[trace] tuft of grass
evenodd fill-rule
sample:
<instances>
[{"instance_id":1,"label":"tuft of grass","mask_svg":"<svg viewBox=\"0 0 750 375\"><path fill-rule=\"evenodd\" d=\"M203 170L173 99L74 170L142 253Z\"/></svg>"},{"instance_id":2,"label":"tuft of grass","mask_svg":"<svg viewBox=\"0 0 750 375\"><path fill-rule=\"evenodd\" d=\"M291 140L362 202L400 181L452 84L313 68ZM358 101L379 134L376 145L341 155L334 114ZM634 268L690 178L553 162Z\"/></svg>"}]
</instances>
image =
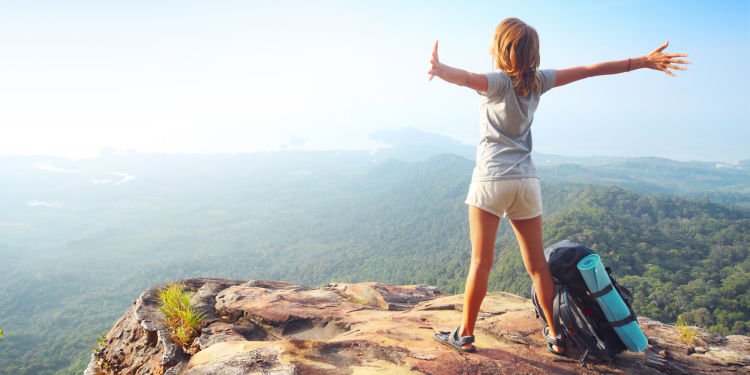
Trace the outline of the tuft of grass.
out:
<instances>
[{"instance_id":1,"label":"tuft of grass","mask_svg":"<svg viewBox=\"0 0 750 375\"><path fill-rule=\"evenodd\" d=\"M186 286L178 282L167 283L167 287L160 291L158 296L160 303L159 311L164 315L166 323L171 335L172 339L184 348L190 347L200 328L206 313L196 308L190 304L190 298L193 293L185 290Z\"/></svg>"},{"instance_id":2,"label":"tuft of grass","mask_svg":"<svg viewBox=\"0 0 750 375\"><path fill-rule=\"evenodd\" d=\"M97 338L97 345L92 348L92 352L97 352L104 344L106 337L107 333L108 335L109 330L107 328L104 333L100 334Z\"/></svg>"},{"instance_id":3,"label":"tuft of grass","mask_svg":"<svg viewBox=\"0 0 750 375\"><path fill-rule=\"evenodd\" d=\"M700 333L696 329L689 327L682 317L678 317L678 319L675 325L677 327L680 338L680 343L690 346L696 346L699 342L700 337Z\"/></svg>"},{"instance_id":4,"label":"tuft of grass","mask_svg":"<svg viewBox=\"0 0 750 375\"><path fill-rule=\"evenodd\" d=\"M104 342L109 330L107 328L104 333L100 334L97 338L97 345L103 345Z\"/></svg>"}]
</instances>

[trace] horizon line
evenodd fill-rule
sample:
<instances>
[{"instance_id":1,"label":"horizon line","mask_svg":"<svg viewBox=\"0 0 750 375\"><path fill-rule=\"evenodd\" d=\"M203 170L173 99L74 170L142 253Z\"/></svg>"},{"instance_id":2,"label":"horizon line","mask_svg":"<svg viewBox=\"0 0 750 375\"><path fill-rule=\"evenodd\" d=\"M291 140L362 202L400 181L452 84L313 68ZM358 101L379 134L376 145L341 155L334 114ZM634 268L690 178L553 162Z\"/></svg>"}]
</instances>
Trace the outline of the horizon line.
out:
<instances>
[{"instance_id":1,"label":"horizon line","mask_svg":"<svg viewBox=\"0 0 750 375\"><path fill-rule=\"evenodd\" d=\"M382 150L388 150L398 148L394 146L388 146L371 149L314 149L296 148L230 152L218 152L214 151L202 152L197 151L188 152L145 151L132 149L122 150L109 147L102 148L96 155L74 156L55 154L30 153L28 154L0 153L0 158L10 157L31 158L45 158L62 159L69 161L91 160L109 156L206 156L239 156L243 155L294 152L366 152L373 155ZM597 158L626 160L627 159L659 159L682 163L713 163L738 166L743 163L750 162L750 157L740 159L733 161L710 159L683 159L654 155L627 156L609 155L570 155L532 151L532 155L579 159L592 159ZM446 151L436 151L434 155L447 154L452 154L463 157L463 155L446 150ZM465 145L469 148L474 146ZM542 165L541 161L537 164Z\"/></svg>"}]
</instances>

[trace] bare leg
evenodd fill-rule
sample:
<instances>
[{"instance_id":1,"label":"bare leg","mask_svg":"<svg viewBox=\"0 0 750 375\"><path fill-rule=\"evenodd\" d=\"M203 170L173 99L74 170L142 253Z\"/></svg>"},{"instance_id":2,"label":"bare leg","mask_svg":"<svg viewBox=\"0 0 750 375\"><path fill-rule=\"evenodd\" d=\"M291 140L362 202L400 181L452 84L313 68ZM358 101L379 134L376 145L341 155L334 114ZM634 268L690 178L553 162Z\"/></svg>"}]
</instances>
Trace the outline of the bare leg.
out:
<instances>
[{"instance_id":1,"label":"bare leg","mask_svg":"<svg viewBox=\"0 0 750 375\"><path fill-rule=\"evenodd\" d=\"M500 218L490 213L469 204L469 212L470 236L472 248L472 260L465 287L465 296L462 325L459 335L464 336L472 335L481 304L486 294L488 282L488 277L494 261L494 245ZM464 348L471 348L471 344L464 344Z\"/></svg>"},{"instance_id":2,"label":"bare leg","mask_svg":"<svg viewBox=\"0 0 750 375\"><path fill-rule=\"evenodd\" d=\"M541 306L547 322L553 322L552 306L554 295L554 285L550 271L544 255L542 232L542 219L541 215L534 218L522 220L510 220L518 241L522 256L524 265L534 284L536 292L540 300ZM549 324L549 333L553 338L558 336L553 324ZM565 349L554 345L553 349L561 353Z\"/></svg>"}]
</instances>

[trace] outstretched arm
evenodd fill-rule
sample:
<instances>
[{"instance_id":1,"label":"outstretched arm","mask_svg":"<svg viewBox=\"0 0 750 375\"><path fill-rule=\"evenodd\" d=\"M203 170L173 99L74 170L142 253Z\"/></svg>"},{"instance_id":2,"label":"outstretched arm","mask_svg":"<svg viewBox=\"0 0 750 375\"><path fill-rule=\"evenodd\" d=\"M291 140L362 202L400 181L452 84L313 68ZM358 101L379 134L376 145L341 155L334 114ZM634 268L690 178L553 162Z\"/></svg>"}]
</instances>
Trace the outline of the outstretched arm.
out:
<instances>
[{"instance_id":1,"label":"outstretched arm","mask_svg":"<svg viewBox=\"0 0 750 375\"><path fill-rule=\"evenodd\" d=\"M640 57L614 61L604 62L586 66L573 67L567 69L557 70L557 77L554 87L561 86L582 79L600 75L605 75L622 73L643 68L648 68L662 71L671 76L676 76L668 69L681 70L687 69L673 64L690 64L688 60L674 59L678 57L687 57L687 54L666 54L662 52L668 45L668 41L647 55Z\"/></svg>"},{"instance_id":2,"label":"outstretched arm","mask_svg":"<svg viewBox=\"0 0 750 375\"><path fill-rule=\"evenodd\" d=\"M486 92L488 87L487 77L483 74L472 73L461 69L451 67L441 63L439 61L437 49L438 49L438 42L436 39L430 62L431 66L428 72L428 79L430 80L436 76L448 82L474 89L475 91Z\"/></svg>"}]
</instances>

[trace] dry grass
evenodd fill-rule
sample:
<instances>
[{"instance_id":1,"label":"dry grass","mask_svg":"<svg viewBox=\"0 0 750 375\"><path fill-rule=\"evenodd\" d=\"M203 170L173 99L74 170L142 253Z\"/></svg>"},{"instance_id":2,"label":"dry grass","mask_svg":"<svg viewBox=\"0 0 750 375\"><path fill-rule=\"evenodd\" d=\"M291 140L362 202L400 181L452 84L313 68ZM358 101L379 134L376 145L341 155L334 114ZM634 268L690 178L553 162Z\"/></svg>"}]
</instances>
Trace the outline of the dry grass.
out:
<instances>
[{"instance_id":1,"label":"dry grass","mask_svg":"<svg viewBox=\"0 0 750 375\"><path fill-rule=\"evenodd\" d=\"M676 327L680 336L680 342L685 345L692 346L696 346L700 341L700 333L695 329L687 325L683 319L679 318L675 324Z\"/></svg>"}]
</instances>

